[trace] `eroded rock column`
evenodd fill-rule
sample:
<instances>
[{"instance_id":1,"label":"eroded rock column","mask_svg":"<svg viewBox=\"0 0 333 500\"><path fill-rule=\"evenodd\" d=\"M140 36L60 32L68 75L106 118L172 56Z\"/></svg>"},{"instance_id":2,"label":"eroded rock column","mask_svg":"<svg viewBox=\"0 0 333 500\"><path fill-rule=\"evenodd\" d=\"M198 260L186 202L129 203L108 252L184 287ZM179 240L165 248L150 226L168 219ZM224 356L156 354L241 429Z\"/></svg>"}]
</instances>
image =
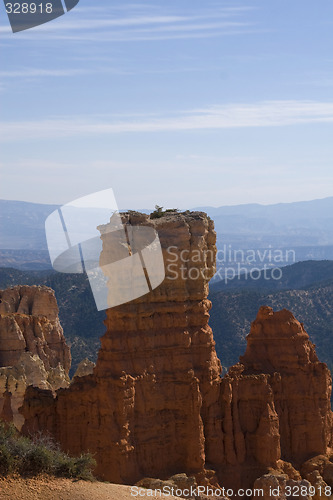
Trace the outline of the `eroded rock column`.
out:
<instances>
[{"instance_id":1,"label":"eroded rock column","mask_svg":"<svg viewBox=\"0 0 333 500\"><path fill-rule=\"evenodd\" d=\"M0 291L0 417L15 424L19 429L24 424L24 417L18 412L23 402L26 386L31 385L45 389L56 389L69 386L69 379L68 374L71 362L70 349L66 343L58 315L58 308L54 291L47 287L31 286L17 286Z\"/></svg>"},{"instance_id":2,"label":"eroded rock column","mask_svg":"<svg viewBox=\"0 0 333 500\"><path fill-rule=\"evenodd\" d=\"M166 275L162 284L152 292L129 303L107 310L106 329L94 374L77 379L68 390L59 391L55 401L47 394L30 394L24 412L26 419L26 430L39 428L50 430L60 442L62 447L74 454L89 450L94 453L98 464L96 474L110 481L132 483L147 475L165 478L176 472L202 472L205 464L205 434L207 448L212 450L212 456L217 453L221 431L221 416L219 396L221 365L217 358L211 329L208 325L210 302L207 298L209 281L215 271L215 234L212 221L203 213L172 214L156 219L137 213L124 214L124 225L153 227L158 233L163 253ZM107 259L109 251L107 225L101 228L103 244L101 259Z\"/></svg>"}]
</instances>

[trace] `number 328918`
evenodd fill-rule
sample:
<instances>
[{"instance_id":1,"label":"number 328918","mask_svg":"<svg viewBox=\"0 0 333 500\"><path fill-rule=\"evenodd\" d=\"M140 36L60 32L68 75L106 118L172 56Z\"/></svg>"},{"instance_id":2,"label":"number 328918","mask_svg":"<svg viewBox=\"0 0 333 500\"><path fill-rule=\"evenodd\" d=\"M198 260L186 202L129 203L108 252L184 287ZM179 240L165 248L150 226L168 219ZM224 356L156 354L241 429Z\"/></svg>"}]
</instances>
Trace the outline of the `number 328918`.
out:
<instances>
[{"instance_id":1,"label":"number 328918","mask_svg":"<svg viewBox=\"0 0 333 500\"><path fill-rule=\"evenodd\" d=\"M33 14L52 13L53 9L52 3L45 3L47 4L39 3L29 3L31 4L25 3L20 4L18 3L6 3L6 12L9 14Z\"/></svg>"}]
</instances>

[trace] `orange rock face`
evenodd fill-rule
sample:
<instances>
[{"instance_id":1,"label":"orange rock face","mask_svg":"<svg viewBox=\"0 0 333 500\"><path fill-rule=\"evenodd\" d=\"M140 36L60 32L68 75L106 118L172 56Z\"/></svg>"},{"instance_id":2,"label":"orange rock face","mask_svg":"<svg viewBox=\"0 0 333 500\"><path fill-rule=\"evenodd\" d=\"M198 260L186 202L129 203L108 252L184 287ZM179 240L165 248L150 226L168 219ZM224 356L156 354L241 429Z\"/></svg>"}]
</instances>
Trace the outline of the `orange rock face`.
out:
<instances>
[{"instance_id":1,"label":"orange rock face","mask_svg":"<svg viewBox=\"0 0 333 500\"><path fill-rule=\"evenodd\" d=\"M223 483L236 489L240 485L252 486L255 479L266 473L267 468L276 470L280 469L280 458L291 463L298 468L308 458L329 452L332 438L332 414L330 405L331 385L331 375L326 365L318 361L314 347L303 327L288 310L273 312L272 307L261 307L248 335L245 355L240 357L240 363L230 368L221 383L223 444L224 457L220 452L220 461L215 460L214 465Z\"/></svg>"},{"instance_id":2,"label":"orange rock face","mask_svg":"<svg viewBox=\"0 0 333 500\"><path fill-rule=\"evenodd\" d=\"M132 483L146 476L169 477L176 472L202 472L205 464L205 433L209 442L222 433L216 426L220 413L218 400L220 384L221 365L216 355L212 333L208 324L210 303L207 299L209 281L215 271L215 234L212 221L203 213L180 214L154 219L135 213L124 217L126 224L151 226L157 230L163 251L166 273L165 281L152 292L132 302L107 311L106 329L94 374L77 379L68 390L60 391L52 408L51 397L46 405L47 394L43 393L43 407L38 407L39 395L30 394L24 411L27 429L47 428L55 433L63 448L73 453L89 450L95 454L98 463L97 474L105 479L117 482ZM102 259L108 251L108 243L104 241Z\"/></svg>"},{"instance_id":3,"label":"orange rock face","mask_svg":"<svg viewBox=\"0 0 333 500\"><path fill-rule=\"evenodd\" d=\"M221 379L221 366L216 354L212 332L208 324L210 304L208 300L208 282L215 270L215 234L212 221L204 214L187 212L151 220L147 215L133 213L124 216L125 224L153 226L158 232L164 256L166 275L164 282L152 292L136 300L107 311L106 330L93 374L76 378L70 388L57 391L56 399L49 391L31 388L27 391L23 412L25 419L24 431L45 430L51 432L66 451L77 454L88 450L96 455L98 476L110 481L133 484L144 477L167 478L176 473L194 474L203 477L205 469L215 469L222 485L229 488L252 487L255 479L274 470L283 475L288 468L293 472L290 479L298 480L291 465L281 461L281 457L295 465L320 453L326 455L331 438L332 419L330 407L331 380L327 367L318 361L313 347L301 324L287 310L275 313L269 308L261 308L248 336L248 346L240 364L231 367L227 375ZM108 259L107 233L102 232L103 246L102 258Z\"/></svg>"},{"instance_id":4,"label":"orange rock face","mask_svg":"<svg viewBox=\"0 0 333 500\"><path fill-rule=\"evenodd\" d=\"M23 402L26 387L30 384L47 389L55 389L68 386L69 382L68 374L71 361L70 350L66 343L58 316L58 307L53 290L46 287L26 286L17 286L0 292L0 417L15 424L20 429L24 421L18 410Z\"/></svg>"},{"instance_id":5,"label":"orange rock face","mask_svg":"<svg viewBox=\"0 0 333 500\"><path fill-rule=\"evenodd\" d=\"M54 368L60 363L68 374L71 362L70 350L66 343L58 316L58 308L54 292L49 287L29 286L16 286L12 288L0 291L0 366L13 366L19 361L21 354L27 351L33 355L37 354L43 362L46 369Z\"/></svg>"},{"instance_id":6,"label":"orange rock face","mask_svg":"<svg viewBox=\"0 0 333 500\"><path fill-rule=\"evenodd\" d=\"M247 347L245 355L241 357L241 363L245 366L244 374L255 373L266 373L270 375L270 384L272 388L275 408L279 418L279 426L282 458L298 465L314 455L326 454L332 438L332 417L330 399L332 385L331 376L326 364L319 362L314 347L304 329L303 325L295 319L291 312L285 310L274 312L270 307L262 307L252 325L250 333L247 338Z\"/></svg>"},{"instance_id":7,"label":"orange rock face","mask_svg":"<svg viewBox=\"0 0 333 500\"><path fill-rule=\"evenodd\" d=\"M220 443L220 454L212 465L217 472L221 483L227 487L235 490L240 487L251 487L255 479L265 473L268 468L276 469L280 454L280 441L278 416L275 409L272 389L269 383L269 378L266 374L242 376L242 367L237 365L230 369L228 374L222 379L221 386L220 406L222 413L221 417L222 437Z\"/></svg>"}]
</instances>

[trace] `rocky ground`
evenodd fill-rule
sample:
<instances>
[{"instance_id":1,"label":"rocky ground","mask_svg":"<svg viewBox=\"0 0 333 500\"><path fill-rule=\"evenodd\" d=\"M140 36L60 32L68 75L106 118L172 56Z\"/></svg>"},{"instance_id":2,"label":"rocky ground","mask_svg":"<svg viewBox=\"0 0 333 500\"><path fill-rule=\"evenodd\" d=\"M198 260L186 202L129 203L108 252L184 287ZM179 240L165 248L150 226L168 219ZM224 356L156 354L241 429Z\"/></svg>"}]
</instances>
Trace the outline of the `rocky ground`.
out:
<instances>
[{"instance_id":1,"label":"rocky ground","mask_svg":"<svg viewBox=\"0 0 333 500\"><path fill-rule=\"evenodd\" d=\"M36 479L28 479L16 478L4 479L0 478L0 500L12 500L16 498L22 500L119 500L129 500L137 498L131 494L131 487L129 486L98 482L90 482L65 479L40 478ZM163 495L159 498L167 498L171 500L176 498L168 495L167 497ZM148 498L148 496L141 496L138 498Z\"/></svg>"}]
</instances>

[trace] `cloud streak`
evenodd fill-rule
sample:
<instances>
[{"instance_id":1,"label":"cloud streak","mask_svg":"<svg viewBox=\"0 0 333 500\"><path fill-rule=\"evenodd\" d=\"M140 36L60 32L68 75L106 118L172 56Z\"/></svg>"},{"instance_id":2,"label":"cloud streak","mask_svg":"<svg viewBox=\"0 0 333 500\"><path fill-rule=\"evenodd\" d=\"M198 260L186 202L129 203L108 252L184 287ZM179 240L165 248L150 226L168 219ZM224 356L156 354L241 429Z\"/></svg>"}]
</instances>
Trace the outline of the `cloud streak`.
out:
<instances>
[{"instance_id":1,"label":"cloud streak","mask_svg":"<svg viewBox=\"0 0 333 500\"><path fill-rule=\"evenodd\" d=\"M18 70L0 71L0 79L11 78L29 78L52 77L61 77L76 76L88 73L89 72L82 69L54 69L32 68L23 68Z\"/></svg>"},{"instance_id":2,"label":"cloud streak","mask_svg":"<svg viewBox=\"0 0 333 500\"><path fill-rule=\"evenodd\" d=\"M150 5L132 6L128 9L107 6L102 10L88 7L75 10L76 14L65 15L54 21L19 34L18 38L22 39L55 40L78 40L94 42L116 41L120 42L131 41L167 40L192 38L215 37L227 34L236 34L252 25L239 21L240 16L252 8L246 7L224 8L210 8L203 10L196 15L180 14L175 15L168 7L158 7L154 10ZM0 32L12 36L9 27L0 26ZM7 35L6 42L10 39Z\"/></svg>"},{"instance_id":3,"label":"cloud streak","mask_svg":"<svg viewBox=\"0 0 333 500\"><path fill-rule=\"evenodd\" d=\"M79 117L62 117L46 120L11 122L0 123L0 142L30 140L49 140L67 137L73 137L100 136L123 133L149 133L191 131L210 129L228 129L262 127L277 127L304 124L333 123L333 102L284 100L282 101L265 101L252 104L236 104L222 105L180 112L175 112L170 115L153 118L149 116L132 118L127 115L123 119L118 115L116 120L106 116L92 117L88 119Z\"/></svg>"}]
</instances>

